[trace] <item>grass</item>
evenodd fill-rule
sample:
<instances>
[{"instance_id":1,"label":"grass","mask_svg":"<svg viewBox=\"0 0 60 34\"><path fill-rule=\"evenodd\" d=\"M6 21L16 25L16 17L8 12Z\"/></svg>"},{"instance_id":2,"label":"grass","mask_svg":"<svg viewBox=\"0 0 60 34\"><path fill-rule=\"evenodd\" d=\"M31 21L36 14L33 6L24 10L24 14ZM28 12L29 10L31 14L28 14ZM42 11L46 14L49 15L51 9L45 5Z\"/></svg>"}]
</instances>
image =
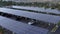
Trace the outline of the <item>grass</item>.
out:
<instances>
[{"instance_id":1,"label":"grass","mask_svg":"<svg viewBox=\"0 0 60 34\"><path fill-rule=\"evenodd\" d=\"M58 28L57 26L56 28L57 24L51 31L51 32L55 32Z\"/></svg>"},{"instance_id":2,"label":"grass","mask_svg":"<svg viewBox=\"0 0 60 34\"><path fill-rule=\"evenodd\" d=\"M58 22L59 27L60 26L60 22Z\"/></svg>"}]
</instances>

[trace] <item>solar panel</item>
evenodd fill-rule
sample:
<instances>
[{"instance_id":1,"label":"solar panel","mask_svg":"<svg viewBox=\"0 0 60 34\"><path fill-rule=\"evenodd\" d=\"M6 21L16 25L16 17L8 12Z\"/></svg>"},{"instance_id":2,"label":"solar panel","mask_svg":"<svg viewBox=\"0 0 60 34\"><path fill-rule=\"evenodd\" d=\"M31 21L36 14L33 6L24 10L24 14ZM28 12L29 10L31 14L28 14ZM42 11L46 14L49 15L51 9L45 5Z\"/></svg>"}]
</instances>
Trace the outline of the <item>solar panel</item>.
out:
<instances>
[{"instance_id":1,"label":"solar panel","mask_svg":"<svg viewBox=\"0 0 60 34\"><path fill-rule=\"evenodd\" d=\"M56 24L60 21L60 16L57 16L45 14L38 13L28 12L20 10L16 10L5 8L0 8L0 12L3 12L12 14L20 16L26 17L34 19L43 21Z\"/></svg>"},{"instance_id":2,"label":"solar panel","mask_svg":"<svg viewBox=\"0 0 60 34\"><path fill-rule=\"evenodd\" d=\"M5 28L10 30L18 34L47 34L49 30L38 27L33 26L31 25L25 24L21 22L15 21L11 19L10 19L0 16L0 25Z\"/></svg>"},{"instance_id":3,"label":"solar panel","mask_svg":"<svg viewBox=\"0 0 60 34\"><path fill-rule=\"evenodd\" d=\"M60 14L60 11L56 9L53 9L49 8L45 9L44 7L40 7L39 9L39 7L35 7L23 6L12 6L13 8L22 9L32 10L40 12L44 12L51 13Z\"/></svg>"}]
</instances>

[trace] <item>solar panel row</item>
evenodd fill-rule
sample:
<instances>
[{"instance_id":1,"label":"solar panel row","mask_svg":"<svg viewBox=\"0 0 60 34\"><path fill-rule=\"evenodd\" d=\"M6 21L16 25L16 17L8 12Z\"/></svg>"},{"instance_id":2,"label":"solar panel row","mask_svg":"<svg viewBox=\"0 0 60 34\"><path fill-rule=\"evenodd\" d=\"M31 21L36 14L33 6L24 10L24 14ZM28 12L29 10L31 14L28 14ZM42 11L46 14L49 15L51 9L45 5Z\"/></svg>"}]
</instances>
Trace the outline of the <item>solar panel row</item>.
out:
<instances>
[{"instance_id":1,"label":"solar panel row","mask_svg":"<svg viewBox=\"0 0 60 34\"><path fill-rule=\"evenodd\" d=\"M52 9L50 8L46 9L43 7L37 8L39 7L35 7L23 6L12 6L12 8L22 9L31 10L39 12L43 12L50 13L56 14L60 14L60 11L56 9Z\"/></svg>"},{"instance_id":2,"label":"solar panel row","mask_svg":"<svg viewBox=\"0 0 60 34\"><path fill-rule=\"evenodd\" d=\"M11 8L9 9L21 10L31 12L38 13L47 14L51 15L60 16L60 14L53 13L49 12L37 11L33 10L23 9L15 8Z\"/></svg>"},{"instance_id":3,"label":"solar panel row","mask_svg":"<svg viewBox=\"0 0 60 34\"><path fill-rule=\"evenodd\" d=\"M15 21L11 19L10 19L0 16L0 25L5 28L10 30L18 34L47 34L48 30L46 29L41 28L33 26L26 24L25 24L21 22Z\"/></svg>"}]
</instances>

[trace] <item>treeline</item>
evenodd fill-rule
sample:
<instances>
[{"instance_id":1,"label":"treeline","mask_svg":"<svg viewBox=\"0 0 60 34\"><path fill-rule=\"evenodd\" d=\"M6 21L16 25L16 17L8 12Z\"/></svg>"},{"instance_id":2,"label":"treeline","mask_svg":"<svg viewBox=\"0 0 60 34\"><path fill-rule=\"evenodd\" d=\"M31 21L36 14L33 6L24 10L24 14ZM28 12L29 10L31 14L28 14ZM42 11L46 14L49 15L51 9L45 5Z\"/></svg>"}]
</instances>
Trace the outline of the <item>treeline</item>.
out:
<instances>
[{"instance_id":1,"label":"treeline","mask_svg":"<svg viewBox=\"0 0 60 34\"><path fill-rule=\"evenodd\" d=\"M20 3L16 2L8 1L9 2L5 1L0 1L0 6L5 6L14 5L25 6L32 6L39 7L43 7L47 8L56 9L60 10L60 4L56 3L55 3L43 2L45 3L39 2L41 3L35 2L30 3L18 2Z\"/></svg>"},{"instance_id":2,"label":"treeline","mask_svg":"<svg viewBox=\"0 0 60 34\"><path fill-rule=\"evenodd\" d=\"M5 1L0 1L0 6L3 6L12 5L12 2L11 1L7 2Z\"/></svg>"},{"instance_id":3,"label":"treeline","mask_svg":"<svg viewBox=\"0 0 60 34\"><path fill-rule=\"evenodd\" d=\"M13 3L13 5L25 6L32 6L39 7L43 7L47 8L56 9L60 10L60 4L58 3L53 3L45 2L43 3L39 2L41 3L36 2L30 3L26 3L20 2L22 3Z\"/></svg>"},{"instance_id":4,"label":"treeline","mask_svg":"<svg viewBox=\"0 0 60 34\"><path fill-rule=\"evenodd\" d=\"M60 4L58 3L51 3L47 2L41 3L43 2L37 3L39 2L27 3L22 3L24 2L17 3L13 2L13 5L25 6L30 6L39 7L43 7L47 8L56 9L60 10Z\"/></svg>"}]
</instances>

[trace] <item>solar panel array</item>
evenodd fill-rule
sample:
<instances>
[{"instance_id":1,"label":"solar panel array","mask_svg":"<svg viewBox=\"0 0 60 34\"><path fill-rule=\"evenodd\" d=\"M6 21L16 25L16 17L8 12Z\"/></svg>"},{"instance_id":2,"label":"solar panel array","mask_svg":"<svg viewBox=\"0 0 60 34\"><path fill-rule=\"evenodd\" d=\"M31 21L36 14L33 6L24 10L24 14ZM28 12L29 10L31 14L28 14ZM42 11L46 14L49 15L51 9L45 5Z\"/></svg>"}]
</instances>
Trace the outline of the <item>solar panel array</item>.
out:
<instances>
[{"instance_id":1,"label":"solar panel array","mask_svg":"<svg viewBox=\"0 0 60 34\"><path fill-rule=\"evenodd\" d=\"M57 24L58 24L59 20L60 22L60 12L57 10L48 9L44 10L44 8L38 8L38 10L36 6L35 8L33 7L26 7L20 6L22 7L18 6L20 7L15 6L13 6L13 8L16 7L14 8L20 9L21 7L22 10L17 10L13 9L9 8L0 8L0 25L5 28L17 33L18 34L48 34L49 31ZM36 11L40 12L38 11L49 13L54 13L55 15L52 15L40 13L33 12L27 11L29 10ZM31 24L29 26L29 23L33 23ZM56 16L56 14L59 14L59 15ZM33 8L34 8L34 9L33 10ZM25 10L23 10L23 9L24 9ZM26 9L27 9L27 10L26 11ZM50 10L52 11L49 11ZM54 11L55 11L56 12L54 12ZM38 26L38 27L37 28L37 26Z\"/></svg>"}]
</instances>

